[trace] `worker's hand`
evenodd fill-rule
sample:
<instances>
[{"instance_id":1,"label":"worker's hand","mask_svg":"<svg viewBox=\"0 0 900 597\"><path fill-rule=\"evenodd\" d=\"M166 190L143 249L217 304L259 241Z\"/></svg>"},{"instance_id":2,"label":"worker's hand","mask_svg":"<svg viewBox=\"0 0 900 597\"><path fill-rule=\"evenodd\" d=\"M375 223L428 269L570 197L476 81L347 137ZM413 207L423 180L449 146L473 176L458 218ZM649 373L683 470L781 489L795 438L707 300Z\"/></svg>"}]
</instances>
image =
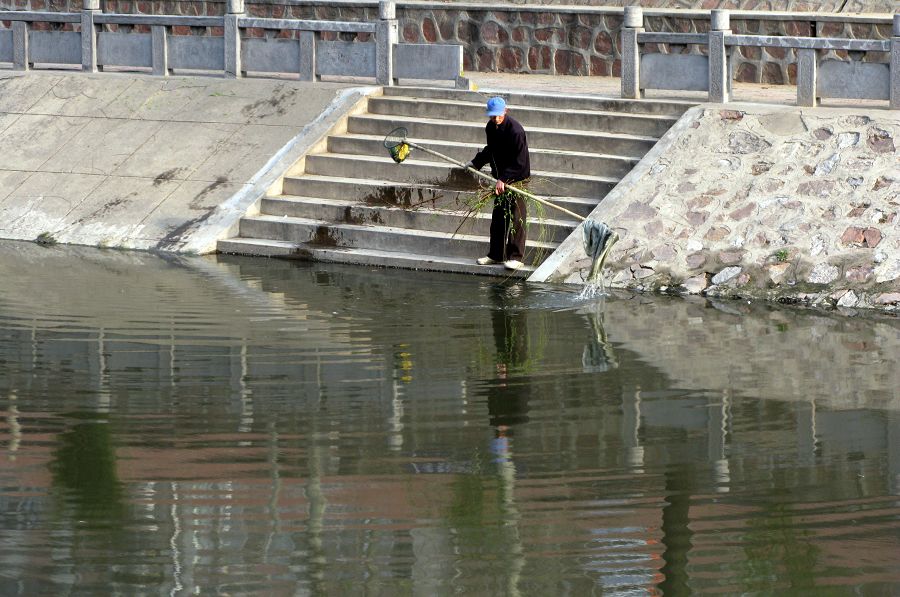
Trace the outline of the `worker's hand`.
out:
<instances>
[{"instance_id":1,"label":"worker's hand","mask_svg":"<svg viewBox=\"0 0 900 597\"><path fill-rule=\"evenodd\" d=\"M497 195L501 195L505 192L506 188L505 182L498 180L495 187L495 194Z\"/></svg>"},{"instance_id":2,"label":"worker's hand","mask_svg":"<svg viewBox=\"0 0 900 597\"><path fill-rule=\"evenodd\" d=\"M467 168L474 168L474 164L472 161L468 161L465 165L464 167Z\"/></svg>"}]
</instances>

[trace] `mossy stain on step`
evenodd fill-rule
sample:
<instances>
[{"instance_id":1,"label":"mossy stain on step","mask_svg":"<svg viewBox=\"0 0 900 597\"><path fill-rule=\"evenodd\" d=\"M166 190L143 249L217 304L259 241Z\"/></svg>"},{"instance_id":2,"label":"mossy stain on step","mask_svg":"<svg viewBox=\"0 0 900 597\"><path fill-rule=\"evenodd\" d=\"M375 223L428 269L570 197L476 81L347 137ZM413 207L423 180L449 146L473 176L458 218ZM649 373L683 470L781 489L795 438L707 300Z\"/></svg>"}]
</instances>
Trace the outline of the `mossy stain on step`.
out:
<instances>
[{"instance_id":1,"label":"mossy stain on step","mask_svg":"<svg viewBox=\"0 0 900 597\"><path fill-rule=\"evenodd\" d=\"M383 186L376 191L364 197L363 201L366 205L375 206L395 206L408 208L412 206L412 195L413 189L404 187L392 186ZM421 197L421 189L419 193Z\"/></svg>"},{"instance_id":2,"label":"mossy stain on step","mask_svg":"<svg viewBox=\"0 0 900 597\"><path fill-rule=\"evenodd\" d=\"M345 206L343 214L341 221L349 224L353 224L360 225L365 223L363 217L354 213L352 206Z\"/></svg>"},{"instance_id":3,"label":"mossy stain on step","mask_svg":"<svg viewBox=\"0 0 900 597\"><path fill-rule=\"evenodd\" d=\"M327 226L318 226L310 242L315 245L326 247L337 247L338 245L339 239L337 235L337 231Z\"/></svg>"}]
</instances>

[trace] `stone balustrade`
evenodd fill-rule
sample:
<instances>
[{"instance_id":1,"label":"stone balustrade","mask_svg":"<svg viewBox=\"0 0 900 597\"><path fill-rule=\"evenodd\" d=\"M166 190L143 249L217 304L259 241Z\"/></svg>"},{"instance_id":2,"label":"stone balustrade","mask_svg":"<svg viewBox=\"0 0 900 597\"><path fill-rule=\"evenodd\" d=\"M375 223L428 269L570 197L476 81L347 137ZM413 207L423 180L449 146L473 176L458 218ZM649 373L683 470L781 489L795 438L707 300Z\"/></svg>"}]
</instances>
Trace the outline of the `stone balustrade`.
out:
<instances>
[{"instance_id":1,"label":"stone balustrade","mask_svg":"<svg viewBox=\"0 0 900 597\"><path fill-rule=\"evenodd\" d=\"M220 16L105 14L99 10L99 0L84 0L79 14L30 11L0 11L0 22L9 22L9 29L0 29L0 62L12 63L14 69L28 70L36 64L80 65L83 71L96 72L104 68L149 69L155 75L166 76L174 70L221 71L234 78L248 73L297 73L300 80L318 80L323 76L373 78L377 84L392 85L400 79L449 80L462 87L468 84L462 77L462 47L453 45L399 44L395 2L381 0L377 17L370 22L273 18L247 15L244 0L228 0L225 14ZM296 35L279 38L252 35L254 31L290 32ZM198 28L209 31L211 35L178 35ZM338 35L349 35L351 40L339 39Z\"/></svg>"},{"instance_id":2,"label":"stone balustrade","mask_svg":"<svg viewBox=\"0 0 900 597\"><path fill-rule=\"evenodd\" d=\"M584 6L589 0L530 0L526 3L479 0L424 1L402 0L395 2L400 42L415 44L461 44L465 70L570 75L620 76L622 51L620 40L625 0L604 0L604 6ZM735 0L728 4L742 10L729 11L731 30L734 35L794 36L886 40L892 37L890 14L879 14L894 10L894 0ZM375 22L378 18L378 0L246 0L246 15L260 18L331 20ZM798 54L792 48L742 46L732 51L731 60L734 81L776 84L796 83ZM709 30L710 11L699 9L706 4L700 0L642 0L647 31L706 34ZM222 16L228 11L224 0L103 0L104 12L196 16ZM0 6L28 10L80 11L82 0L0 0ZM299 36L299 32L253 29L243 31L246 37L289 38ZM642 53L671 53L668 43L644 43ZM175 27L173 34L211 35L209 30L199 27ZM77 25L69 23L42 23L35 26L73 30ZM822 58L849 60L845 50L831 50ZM350 35L323 31L322 39L345 39ZM884 62L885 57L869 51L864 61ZM705 46L689 46L689 51L698 55L705 51ZM108 31L130 27L126 25L105 25Z\"/></svg>"},{"instance_id":3,"label":"stone balustrade","mask_svg":"<svg viewBox=\"0 0 900 597\"><path fill-rule=\"evenodd\" d=\"M180 47L215 46L219 41L180 40L182 36L222 38L234 56L222 68L230 73L243 55L253 63L273 61L279 70L294 62L294 54L305 56L302 70L309 79L310 62L321 61L341 70L355 65L370 73L374 64L405 64L418 70L437 59L443 71L439 78L458 78L457 85L463 85L457 62L466 70L575 75L622 76L625 97L638 97L642 88L706 90L714 101L728 101L731 81L799 85L798 103L811 106L821 97L862 97L894 100L897 70L889 65L896 60L895 24L888 15L649 9L640 10L641 27L625 27L623 8L474 2L434 2L412 1L391 3L394 19L381 19L378 2L371 0L296 0L287 5L278 0L239 1L242 13L231 13L230 5L219 1L159 1L103 0L107 11L120 11L113 15L93 11L93 22L100 30L101 67L104 59L103 47L116 45L109 33L152 33L149 19L181 17L185 20L162 22L166 36L156 29L157 46L166 38L180 55ZM379 37L368 28L383 21L395 24L381 36L396 35L397 48L414 51L410 60L376 61L374 51L349 45ZM28 28L56 33L78 29L82 16L75 13L41 13L43 21L32 21ZM39 14L25 11L0 13L0 23L12 23L13 33L0 31L0 57L9 53L23 34L11 15ZM308 30L303 23L323 21L352 24L362 28ZM46 6L46 0L16 0L17 7ZM164 10L184 13L179 15L135 15L130 12L160 12ZM310 58L310 39L315 38L320 57ZM421 52L430 45L436 53L425 61ZM724 19L724 29L716 30L713 19ZM91 66L90 46L82 50ZM295 39L291 48L280 42ZM711 80L710 67L718 68ZM242 56L233 51L240 44ZM86 5L100 0L81 0Z\"/></svg>"},{"instance_id":4,"label":"stone balustrade","mask_svg":"<svg viewBox=\"0 0 900 597\"><path fill-rule=\"evenodd\" d=\"M819 99L837 98L887 100L892 109L900 109L900 15L894 15L891 40L868 40L794 36L734 35L731 29L729 11L717 10L711 11L710 30L706 34L663 32L649 32L645 31L643 11L640 7L625 7L621 40L623 60L622 76L622 97L636 99L642 97L645 89L692 90L708 91L709 102L728 103L734 71L733 55L737 48L790 49L797 52L797 104L801 106L815 106ZM693 46L705 46L706 54L665 53L643 53L645 44L667 44L670 49ZM885 54L890 57L887 62L864 62L865 53ZM825 53L833 51L846 52L850 60L846 61L824 58Z\"/></svg>"}]
</instances>

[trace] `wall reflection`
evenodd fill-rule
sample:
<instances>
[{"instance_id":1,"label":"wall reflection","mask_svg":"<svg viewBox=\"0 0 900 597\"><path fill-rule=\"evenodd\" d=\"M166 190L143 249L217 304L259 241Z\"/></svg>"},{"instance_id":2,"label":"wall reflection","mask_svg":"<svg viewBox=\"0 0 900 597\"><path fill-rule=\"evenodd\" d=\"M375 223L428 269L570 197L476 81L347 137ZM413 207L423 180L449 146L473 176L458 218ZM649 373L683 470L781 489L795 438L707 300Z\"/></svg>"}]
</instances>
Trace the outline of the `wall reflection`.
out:
<instances>
[{"instance_id":1,"label":"wall reflection","mask_svg":"<svg viewBox=\"0 0 900 597\"><path fill-rule=\"evenodd\" d=\"M897 322L708 302L627 297L582 304L560 290L426 274L237 259L159 259L153 256L27 247L0 251L0 291L0 480L0 594L51 594L74 590L136 594L136 586L177 595L196 587L252 592L440 592L589 594L593 592L769 591L773 583L813 591L830 582L866 589L898 583L896 519L900 489Z\"/></svg>"}]
</instances>

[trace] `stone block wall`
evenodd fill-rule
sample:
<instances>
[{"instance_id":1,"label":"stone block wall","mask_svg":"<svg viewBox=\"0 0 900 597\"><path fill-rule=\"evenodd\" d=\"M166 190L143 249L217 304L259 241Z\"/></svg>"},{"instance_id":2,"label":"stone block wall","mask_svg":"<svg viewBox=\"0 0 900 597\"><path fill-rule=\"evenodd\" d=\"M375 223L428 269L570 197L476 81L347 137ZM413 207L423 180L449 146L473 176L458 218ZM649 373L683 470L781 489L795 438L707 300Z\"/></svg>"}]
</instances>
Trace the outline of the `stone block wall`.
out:
<instances>
[{"instance_id":1,"label":"stone block wall","mask_svg":"<svg viewBox=\"0 0 900 597\"><path fill-rule=\"evenodd\" d=\"M900 311L900 177L897 170L900 118L895 111L822 108L812 113L802 110L756 106L740 108L692 108L598 207L591 216L610 225L621 236L607 257L606 279L611 286L649 290L672 289L711 296L735 296L830 306L878 308ZM567 238L559 266L548 279L581 283L592 265L575 241Z\"/></svg>"},{"instance_id":2,"label":"stone block wall","mask_svg":"<svg viewBox=\"0 0 900 597\"><path fill-rule=\"evenodd\" d=\"M607 0L604 7L578 7L579 1L546 0L525 5L511 2L397 2L401 43L458 43L464 47L464 68L469 71L572 75L619 76L621 67L620 34L622 22L621 7L625 0ZM649 31L678 32L707 32L709 24L705 10L721 6L736 10L816 10L805 15L732 15L732 28L735 33L878 39L890 39L892 27L888 18L849 16L843 21L821 11L849 10L849 4L835 0L741 0L724 3L714 0L641 1L646 8L645 28ZM258 17L362 21L376 20L378 9L375 0L246 0L247 14ZM739 48L732 57L735 81L775 84L795 84L797 69L795 52L779 48ZM225 2L217 0L102 0L103 11L130 14L168 14L198 16L224 15ZM80 11L81 0L0 0L0 9ZM857 8L866 12L894 11L893 0L859 1ZM649 43L644 51L705 53L704 46L670 47ZM217 29L177 27L173 34L222 35ZM251 30L245 34L252 37L290 37L297 33ZM889 62L888 55L870 52L865 61ZM653 12L654 6L691 9L682 13L666 10ZM368 41L368 35L342 34L343 39ZM827 58L846 59L846 52L830 52ZM327 34L324 39L336 39L339 34ZM109 26L110 30L122 30L123 26Z\"/></svg>"},{"instance_id":3,"label":"stone block wall","mask_svg":"<svg viewBox=\"0 0 900 597\"><path fill-rule=\"evenodd\" d=\"M505 9L455 9L449 7L443 8L406 9L398 12L401 41L409 43L458 43L464 46L464 66L469 71L573 75L619 76L621 68L620 36L622 17L618 10L600 9L571 10ZM759 18L731 18L734 33L782 36L823 36L871 39L891 39L891 23L817 21L813 14L806 20L779 20ZM795 84L797 69L795 52L780 48L741 48L733 54L733 72L736 81L777 84ZM645 17L646 31L705 33L710 29L706 15L687 15L668 14ZM644 52L669 52L706 53L705 46L669 47L662 44L646 44ZM889 63L887 54L871 53L864 60ZM847 59L846 52L830 52L826 58Z\"/></svg>"}]
</instances>

